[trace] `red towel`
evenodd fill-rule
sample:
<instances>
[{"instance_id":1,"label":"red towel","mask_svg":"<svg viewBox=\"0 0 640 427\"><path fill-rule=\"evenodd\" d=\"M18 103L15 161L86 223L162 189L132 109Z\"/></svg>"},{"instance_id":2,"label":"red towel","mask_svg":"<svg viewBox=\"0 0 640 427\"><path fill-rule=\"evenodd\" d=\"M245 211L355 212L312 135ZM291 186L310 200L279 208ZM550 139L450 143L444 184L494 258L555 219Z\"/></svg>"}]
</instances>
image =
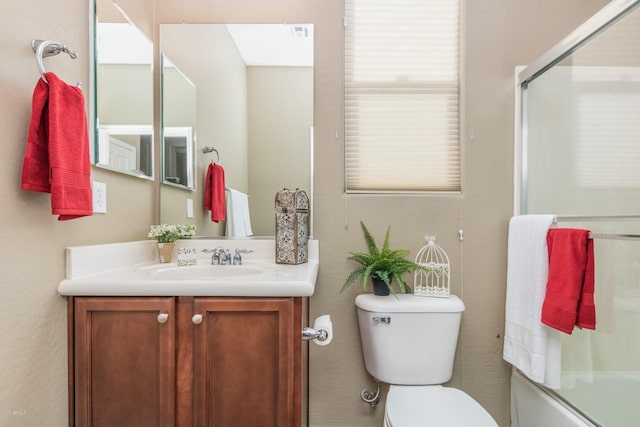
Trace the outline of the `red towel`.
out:
<instances>
[{"instance_id":1,"label":"red towel","mask_svg":"<svg viewBox=\"0 0 640 427\"><path fill-rule=\"evenodd\" d=\"M585 270L585 277L583 283L582 292L578 307L576 326L587 329L595 330L596 326L596 314L594 298L595 286L594 250L593 243L594 245L593 239L589 238L587 240L587 260Z\"/></svg>"},{"instance_id":2,"label":"red towel","mask_svg":"<svg viewBox=\"0 0 640 427\"><path fill-rule=\"evenodd\" d=\"M204 197L204 201L203 205L205 210L211 210L212 191L213 179L213 171L214 165L213 163L209 163L206 174L205 180Z\"/></svg>"},{"instance_id":3,"label":"red towel","mask_svg":"<svg viewBox=\"0 0 640 427\"><path fill-rule=\"evenodd\" d=\"M27 145L22 170L21 189L51 193L52 214L59 215L59 220L67 220L92 215L93 211L90 177L91 168L84 96L80 88L66 84L51 72L44 73L48 84L39 78L32 97L32 113L28 132Z\"/></svg>"},{"instance_id":4,"label":"red towel","mask_svg":"<svg viewBox=\"0 0 640 427\"><path fill-rule=\"evenodd\" d=\"M566 333L571 334L575 325L589 329L595 329L594 280L594 263L593 240L589 238L589 230L556 228L548 230L547 241L549 256L549 272L544 303L542 309L542 323Z\"/></svg>"},{"instance_id":5,"label":"red towel","mask_svg":"<svg viewBox=\"0 0 640 427\"><path fill-rule=\"evenodd\" d=\"M210 163L207 172L205 181L204 202L204 209L211 210L211 220L216 223L222 220L225 220L225 196L225 184L224 169L219 165L214 163Z\"/></svg>"}]
</instances>

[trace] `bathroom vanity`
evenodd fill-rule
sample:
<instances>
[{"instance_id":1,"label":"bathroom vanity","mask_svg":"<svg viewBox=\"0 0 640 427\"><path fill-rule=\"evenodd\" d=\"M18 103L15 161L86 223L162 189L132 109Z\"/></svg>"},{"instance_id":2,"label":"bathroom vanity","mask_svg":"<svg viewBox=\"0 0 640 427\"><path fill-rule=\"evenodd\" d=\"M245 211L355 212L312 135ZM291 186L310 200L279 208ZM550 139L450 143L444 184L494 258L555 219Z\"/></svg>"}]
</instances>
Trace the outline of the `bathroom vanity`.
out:
<instances>
[{"instance_id":1,"label":"bathroom vanity","mask_svg":"<svg viewBox=\"0 0 640 427\"><path fill-rule=\"evenodd\" d=\"M247 260L242 267L257 277L256 270L274 269L260 282L263 295L258 295L260 287L252 288L241 270L233 274L224 272L216 279L216 267L231 268L236 266L207 266L206 259L193 268L147 262L115 267L106 265L115 261L107 255L101 260L89 253L100 247L83 247L89 251L73 254L82 248L68 248L68 278L59 285L59 294L67 296L69 323L69 376L70 426L87 426L300 426L306 424L306 347L301 338L302 327L306 326L309 289L301 283L299 295L295 295L295 285L286 284L287 279L298 280L305 275L313 293L317 271L317 249L310 251L310 264L301 266L273 266L265 259ZM85 268L95 269L95 262L102 263L101 271L86 274ZM133 248L123 248L124 253L131 250L134 263L141 255ZM184 269L184 279L173 278L178 268ZM72 265L74 254L85 266ZM226 287L236 282L236 296ZM153 250L145 246L141 251L155 256ZM204 278L203 272L212 272L210 281ZM94 260L94 267L86 267L88 259ZM282 292L278 290L277 281L283 282ZM163 278L159 271L172 271ZM154 276L145 283L144 274ZM221 286L227 295L219 295ZM112 280L115 286L105 286Z\"/></svg>"}]
</instances>

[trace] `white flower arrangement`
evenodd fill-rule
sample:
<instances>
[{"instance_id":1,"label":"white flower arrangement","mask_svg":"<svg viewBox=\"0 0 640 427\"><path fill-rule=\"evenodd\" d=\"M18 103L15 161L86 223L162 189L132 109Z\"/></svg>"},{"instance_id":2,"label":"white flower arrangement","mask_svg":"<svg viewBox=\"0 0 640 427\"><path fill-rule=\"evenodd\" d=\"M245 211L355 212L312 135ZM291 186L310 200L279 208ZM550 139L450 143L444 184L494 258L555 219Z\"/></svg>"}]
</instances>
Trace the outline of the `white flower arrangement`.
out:
<instances>
[{"instance_id":1,"label":"white flower arrangement","mask_svg":"<svg viewBox=\"0 0 640 427\"><path fill-rule=\"evenodd\" d=\"M178 225L162 224L160 225L152 225L147 237L154 239L159 243L172 243L179 239L194 237L196 230L196 225Z\"/></svg>"}]
</instances>

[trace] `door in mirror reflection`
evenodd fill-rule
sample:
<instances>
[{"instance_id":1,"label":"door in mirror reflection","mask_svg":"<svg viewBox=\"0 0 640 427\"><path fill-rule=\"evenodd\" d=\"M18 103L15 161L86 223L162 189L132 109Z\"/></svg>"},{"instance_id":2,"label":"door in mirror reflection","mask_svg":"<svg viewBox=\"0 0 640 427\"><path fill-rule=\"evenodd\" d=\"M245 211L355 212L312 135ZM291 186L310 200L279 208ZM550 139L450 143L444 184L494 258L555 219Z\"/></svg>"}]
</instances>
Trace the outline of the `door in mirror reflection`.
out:
<instances>
[{"instance_id":1,"label":"door in mirror reflection","mask_svg":"<svg viewBox=\"0 0 640 427\"><path fill-rule=\"evenodd\" d=\"M98 164L103 166L107 166L112 169L129 173L145 177L153 177L153 130L151 125L101 125L98 129L98 148L97 152Z\"/></svg>"},{"instance_id":2,"label":"door in mirror reflection","mask_svg":"<svg viewBox=\"0 0 640 427\"><path fill-rule=\"evenodd\" d=\"M165 127L163 130L163 182L165 183L184 186L190 189L195 189L194 178L194 156L192 132L192 127Z\"/></svg>"}]
</instances>

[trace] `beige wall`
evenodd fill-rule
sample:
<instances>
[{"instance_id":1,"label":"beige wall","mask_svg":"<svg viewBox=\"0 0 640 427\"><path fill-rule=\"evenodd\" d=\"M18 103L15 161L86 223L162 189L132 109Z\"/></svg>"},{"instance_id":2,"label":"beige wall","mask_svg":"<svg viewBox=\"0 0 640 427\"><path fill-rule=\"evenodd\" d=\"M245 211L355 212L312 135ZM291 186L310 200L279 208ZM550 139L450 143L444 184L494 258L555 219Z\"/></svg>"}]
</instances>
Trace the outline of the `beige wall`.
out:
<instances>
[{"instance_id":1,"label":"beige wall","mask_svg":"<svg viewBox=\"0 0 640 427\"><path fill-rule=\"evenodd\" d=\"M360 389L373 386L363 367L353 301L359 291L355 286L344 295L337 294L351 265L345 260L349 251L364 247L357 223L364 220L379 237L388 223L392 225L392 244L418 250L425 232L437 233L442 246L455 256L453 289L462 295L467 306L453 383L471 394L489 410L502 427L508 425L508 367L501 361L506 253L506 232L512 204L513 66L530 62L606 2L602 0L535 1L481 0L465 1L464 42L463 137L464 191L462 197L345 196L343 192L342 139L342 2L286 0L271 1L268 8L258 8L255 0L227 2L192 0L193 12L186 12L183 0L157 0L160 17L191 22L314 22L316 41L315 70L315 235L320 241L322 261L316 293L311 300L311 316L329 312L334 318L335 338L330 347L311 346L310 400L312 426L381 426L383 407L372 411L359 400ZM92 178L107 183L109 213L62 223L50 215L48 195L19 190L19 179L30 109L31 92L38 76L29 43L32 38L50 38L69 43L80 52L75 62L64 55L44 60L48 68L70 82L83 81L88 89L88 6L86 1L29 2L5 0L3 8L11 11L0 16L0 35L4 62L0 70L0 159L2 220L0 298L0 379L0 411L23 411L24 415L0 415L0 426L64 426L67 418L65 302L55 294L57 285L64 275L64 246L142 239L156 218L155 184L95 169ZM457 241L457 229L465 229L464 246Z\"/></svg>"}]
</instances>

